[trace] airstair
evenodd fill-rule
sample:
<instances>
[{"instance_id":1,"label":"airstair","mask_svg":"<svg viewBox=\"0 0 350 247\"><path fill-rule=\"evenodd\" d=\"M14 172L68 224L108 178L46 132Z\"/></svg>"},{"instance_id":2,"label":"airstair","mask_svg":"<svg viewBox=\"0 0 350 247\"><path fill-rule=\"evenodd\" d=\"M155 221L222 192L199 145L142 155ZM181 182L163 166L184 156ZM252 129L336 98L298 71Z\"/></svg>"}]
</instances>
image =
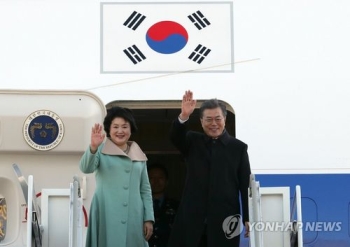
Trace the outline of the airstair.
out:
<instances>
[{"instance_id":1,"label":"airstair","mask_svg":"<svg viewBox=\"0 0 350 247\"><path fill-rule=\"evenodd\" d=\"M303 247L302 215L301 202L301 189L299 185L297 185L292 200L290 197L290 187L260 187L260 182L255 180L255 176L253 173L250 178L249 197L249 216L250 234L249 247Z\"/></svg>"},{"instance_id":2,"label":"airstair","mask_svg":"<svg viewBox=\"0 0 350 247\"><path fill-rule=\"evenodd\" d=\"M33 175L28 175L28 202L33 202L28 204L27 233L34 233L32 234L27 234L26 243L26 247L56 246L62 239L66 239L68 234L69 247L83 247L84 244L83 237L84 222L83 213L82 191L80 187L80 182L78 178L74 177L69 189L42 189L41 214L41 222L38 221L36 217L38 212L34 189ZM54 212L52 211L61 212L55 214L49 212ZM39 231L37 231L36 227L38 227Z\"/></svg>"}]
</instances>

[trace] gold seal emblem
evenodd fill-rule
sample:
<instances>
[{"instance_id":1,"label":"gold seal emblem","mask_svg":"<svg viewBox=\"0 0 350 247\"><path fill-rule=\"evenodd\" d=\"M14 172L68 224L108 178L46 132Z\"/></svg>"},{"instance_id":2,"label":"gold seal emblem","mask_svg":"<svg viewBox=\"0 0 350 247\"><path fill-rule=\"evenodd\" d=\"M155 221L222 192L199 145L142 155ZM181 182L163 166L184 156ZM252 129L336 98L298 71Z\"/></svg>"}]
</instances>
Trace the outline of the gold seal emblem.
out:
<instances>
[{"instance_id":1,"label":"gold seal emblem","mask_svg":"<svg viewBox=\"0 0 350 247\"><path fill-rule=\"evenodd\" d=\"M24 123L23 130L23 134L24 138L28 145L37 150L42 151L47 151L52 149L59 145L63 138L64 134L64 126L62 121L59 116L55 113L49 110L39 110L30 114L27 118Z\"/></svg>"}]
</instances>

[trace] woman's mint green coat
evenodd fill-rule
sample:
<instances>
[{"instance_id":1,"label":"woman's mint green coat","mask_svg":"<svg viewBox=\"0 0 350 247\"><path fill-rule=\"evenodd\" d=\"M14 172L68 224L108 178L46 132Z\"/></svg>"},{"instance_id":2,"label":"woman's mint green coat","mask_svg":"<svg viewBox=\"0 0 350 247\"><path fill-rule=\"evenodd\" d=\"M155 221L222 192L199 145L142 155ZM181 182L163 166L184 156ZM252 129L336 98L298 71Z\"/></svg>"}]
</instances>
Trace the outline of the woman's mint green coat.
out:
<instances>
[{"instance_id":1,"label":"woman's mint green coat","mask_svg":"<svg viewBox=\"0 0 350 247\"><path fill-rule=\"evenodd\" d=\"M143 228L144 221L154 221L152 198L150 185L148 177L146 163L147 159L145 155L135 142L129 142L130 148L128 156L110 140L108 138L105 143L100 146L95 154L91 154L90 149L87 149L80 161L80 168L83 173L91 173L95 172L96 186L95 192L91 203L86 241L86 247L148 247L148 244L144 237Z\"/></svg>"}]
</instances>

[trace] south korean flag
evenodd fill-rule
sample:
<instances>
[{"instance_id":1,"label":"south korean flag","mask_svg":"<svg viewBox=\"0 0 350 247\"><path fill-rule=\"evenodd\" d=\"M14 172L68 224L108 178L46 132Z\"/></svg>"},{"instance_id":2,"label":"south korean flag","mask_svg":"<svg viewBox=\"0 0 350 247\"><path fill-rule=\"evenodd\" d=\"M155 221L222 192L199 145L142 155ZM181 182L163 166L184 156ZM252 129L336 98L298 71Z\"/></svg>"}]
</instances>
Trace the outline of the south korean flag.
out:
<instances>
[{"instance_id":1,"label":"south korean flag","mask_svg":"<svg viewBox=\"0 0 350 247\"><path fill-rule=\"evenodd\" d=\"M232 2L186 2L181 3L171 2L145 2L139 3L127 2L115 3L101 3L101 73L144 73L189 72L233 72L233 19L232 15L233 9Z\"/></svg>"}]
</instances>

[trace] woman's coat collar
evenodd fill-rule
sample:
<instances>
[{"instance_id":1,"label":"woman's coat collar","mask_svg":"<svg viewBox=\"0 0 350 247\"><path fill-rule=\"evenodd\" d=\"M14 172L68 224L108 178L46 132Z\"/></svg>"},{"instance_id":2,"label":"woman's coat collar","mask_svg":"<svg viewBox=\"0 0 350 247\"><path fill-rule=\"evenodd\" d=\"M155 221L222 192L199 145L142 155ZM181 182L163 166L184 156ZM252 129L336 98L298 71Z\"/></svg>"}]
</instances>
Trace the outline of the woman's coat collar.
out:
<instances>
[{"instance_id":1,"label":"woman's coat collar","mask_svg":"<svg viewBox=\"0 0 350 247\"><path fill-rule=\"evenodd\" d=\"M128 154L126 154L116 145L108 138L107 139L103 147L102 148L101 153L109 155L118 155L127 156L133 161L147 161L147 157L146 156L136 142L130 141L128 141L128 145L130 146L130 149Z\"/></svg>"}]
</instances>

